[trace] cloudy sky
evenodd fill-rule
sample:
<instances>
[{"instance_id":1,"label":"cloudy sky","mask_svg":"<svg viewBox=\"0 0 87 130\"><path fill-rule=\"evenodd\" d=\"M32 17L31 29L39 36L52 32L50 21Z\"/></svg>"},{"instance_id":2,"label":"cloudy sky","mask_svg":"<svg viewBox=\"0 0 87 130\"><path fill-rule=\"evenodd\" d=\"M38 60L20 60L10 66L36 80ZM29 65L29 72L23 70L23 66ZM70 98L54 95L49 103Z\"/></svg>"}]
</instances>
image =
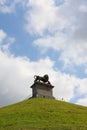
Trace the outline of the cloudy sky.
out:
<instances>
[{"instance_id":1,"label":"cloudy sky","mask_svg":"<svg viewBox=\"0 0 87 130\"><path fill-rule=\"evenodd\" d=\"M27 99L27 97L31 96L32 92L30 87L33 83L34 80L33 75L39 75L43 76L44 74L48 74L51 82L55 87L53 91L54 97L60 100L63 98L64 100L69 102L87 106L87 0L22 0L0 0L0 107Z\"/></svg>"}]
</instances>

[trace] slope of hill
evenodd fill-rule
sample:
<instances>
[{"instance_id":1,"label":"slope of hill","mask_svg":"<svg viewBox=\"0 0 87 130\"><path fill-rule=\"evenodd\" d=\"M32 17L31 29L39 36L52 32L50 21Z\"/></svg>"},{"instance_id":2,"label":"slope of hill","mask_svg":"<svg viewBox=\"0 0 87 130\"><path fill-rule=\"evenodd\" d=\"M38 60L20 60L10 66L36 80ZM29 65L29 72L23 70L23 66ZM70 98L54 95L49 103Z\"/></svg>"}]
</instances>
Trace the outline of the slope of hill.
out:
<instances>
[{"instance_id":1,"label":"slope of hill","mask_svg":"<svg viewBox=\"0 0 87 130\"><path fill-rule=\"evenodd\" d=\"M32 99L21 102L7 107L1 108L0 109L0 130L87 130L87 107L83 107L81 106L68 103L62 101L58 101L53 99L47 99L35 98L37 99Z\"/></svg>"}]
</instances>

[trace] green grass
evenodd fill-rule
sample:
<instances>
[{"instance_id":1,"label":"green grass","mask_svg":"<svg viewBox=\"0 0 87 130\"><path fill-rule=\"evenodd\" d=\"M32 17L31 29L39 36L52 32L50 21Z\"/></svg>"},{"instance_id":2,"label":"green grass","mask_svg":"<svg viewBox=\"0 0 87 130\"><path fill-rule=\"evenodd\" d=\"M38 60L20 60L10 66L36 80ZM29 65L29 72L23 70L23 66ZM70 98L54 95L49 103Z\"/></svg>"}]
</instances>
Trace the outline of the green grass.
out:
<instances>
[{"instance_id":1,"label":"green grass","mask_svg":"<svg viewBox=\"0 0 87 130\"><path fill-rule=\"evenodd\" d=\"M53 99L47 99L35 98L37 99L32 99L21 102L7 107L1 108L0 109L0 130L87 130L87 107L83 107L81 106L68 103L62 101L58 101Z\"/></svg>"}]
</instances>

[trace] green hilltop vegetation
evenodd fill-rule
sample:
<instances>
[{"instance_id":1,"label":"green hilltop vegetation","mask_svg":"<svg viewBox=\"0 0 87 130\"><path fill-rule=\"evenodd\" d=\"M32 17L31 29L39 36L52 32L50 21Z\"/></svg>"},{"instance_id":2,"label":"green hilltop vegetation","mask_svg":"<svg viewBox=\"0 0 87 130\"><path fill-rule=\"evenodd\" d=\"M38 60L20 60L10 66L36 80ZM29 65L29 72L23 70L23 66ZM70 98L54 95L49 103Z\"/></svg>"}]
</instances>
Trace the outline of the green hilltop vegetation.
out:
<instances>
[{"instance_id":1,"label":"green hilltop vegetation","mask_svg":"<svg viewBox=\"0 0 87 130\"><path fill-rule=\"evenodd\" d=\"M6 107L0 108L0 130L87 130L87 107L85 107L69 103L62 101L54 100L54 99L36 98L32 98L30 99L25 101L12 105Z\"/></svg>"}]
</instances>

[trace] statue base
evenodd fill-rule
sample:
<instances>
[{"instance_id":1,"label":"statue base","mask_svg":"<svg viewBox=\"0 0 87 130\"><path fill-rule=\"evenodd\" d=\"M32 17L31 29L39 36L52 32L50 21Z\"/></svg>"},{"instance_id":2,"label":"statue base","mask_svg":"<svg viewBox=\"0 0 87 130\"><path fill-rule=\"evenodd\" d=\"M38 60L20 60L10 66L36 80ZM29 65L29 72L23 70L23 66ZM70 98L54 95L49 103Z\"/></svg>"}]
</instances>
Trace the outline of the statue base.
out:
<instances>
[{"instance_id":1,"label":"statue base","mask_svg":"<svg viewBox=\"0 0 87 130\"><path fill-rule=\"evenodd\" d=\"M32 97L36 97L37 99L37 97L44 98L54 98L53 95L53 91L51 90L55 87L50 84L48 84L41 82L38 81L36 82L31 86L32 90Z\"/></svg>"}]
</instances>

